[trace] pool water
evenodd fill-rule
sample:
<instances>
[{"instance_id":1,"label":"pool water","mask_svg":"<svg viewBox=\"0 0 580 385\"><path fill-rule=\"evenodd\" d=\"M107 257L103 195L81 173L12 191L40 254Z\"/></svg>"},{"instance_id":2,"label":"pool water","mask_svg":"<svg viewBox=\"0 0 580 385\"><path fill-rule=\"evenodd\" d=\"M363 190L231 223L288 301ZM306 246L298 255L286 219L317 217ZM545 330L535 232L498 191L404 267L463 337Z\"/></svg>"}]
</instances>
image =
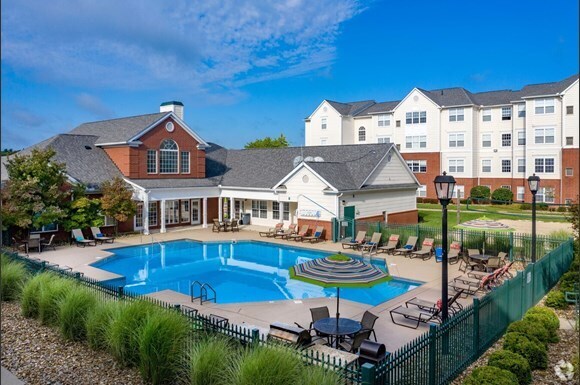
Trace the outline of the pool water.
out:
<instances>
[{"instance_id":1,"label":"pool water","mask_svg":"<svg viewBox=\"0 0 580 385\"><path fill-rule=\"evenodd\" d=\"M327 297L336 297L336 288L324 288L289 278L289 268L294 265L312 259L328 256L332 253L264 242L250 241L228 242L200 242L187 240L109 249L114 255L91 265L126 277L124 289L132 293L145 294L168 289L189 295L191 283L197 281L211 285L217 293L217 303L234 303ZM341 298L375 306L417 287L422 283L397 279L368 288L341 288ZM384 261L372 261L383 270L387 270Z\"/></svg>"}]
</instances>

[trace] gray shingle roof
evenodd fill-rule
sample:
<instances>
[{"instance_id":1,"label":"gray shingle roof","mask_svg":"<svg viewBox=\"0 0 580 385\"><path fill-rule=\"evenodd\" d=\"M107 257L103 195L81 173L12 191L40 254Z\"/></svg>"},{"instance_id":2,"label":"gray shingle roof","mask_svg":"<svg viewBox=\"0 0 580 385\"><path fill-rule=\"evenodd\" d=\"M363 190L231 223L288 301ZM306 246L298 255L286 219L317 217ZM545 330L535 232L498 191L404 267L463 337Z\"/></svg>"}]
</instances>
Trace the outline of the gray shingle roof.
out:
<instances>
[{"instance_id":1,"label":"gray shingle roof","mask_svg":"<svg viewBox=\"0 0 580 385\"><path fill-rule=\"evenodd\" d=\"M562 92L565 90L578 79L578 74L574 75L560 81L556 82L538 84L528 85L522 88L520 97L538 96L545 95L550 95Z\"/></svg>"},{"instance_id":2,"label":"gray shingle roof","mask_svg":"<svg viewBox=\"0 0 580 385\"><path fill-rule=\"evenodd\" d=\"M438 105L443 107L452 106L456 106L471 105L475 104L471 93L465 89L458 87L450 88L439 89L427 91L428 90L418 89L434 102Z\"/></svg>"},{"instance_id":3,"label":"gray shingle roof","mask_svg":"<svg viewBox=\"0 0 580 385\"><path fill-rule=\"evenodd\" d=\"M372 100L343 103L327 100L328 103L339 112L342 116L355 116L363 111L367 108L377 103Z\"/></svg>"},{"instance_id":4,"label":"gray shingle roof","mask_svg":"<svg viewBox=\"0 0 580 385\"><path fill-rule=\"evenodd\" d=\"M482 92L474 94L475 104L480 105L487 106L504 105L511 104L511 102L519 99L518 93L510 90L500 90L498 91L494 91Z\"/></svg>"},{"instance_id":5,"label":"gray shingle roof","mask_svg":"<svg viewBox=\"0 0 580 385\"><path fill-rule=\"evenodd\" d=\"M400 102L401 101L388 101L390 102L385 102L377 103L360 112L359 112L358 116L375 114L380 113L388 112L393 110Z\"/></svg>"},{"instance_id":6,"label":"gray shingle roof","mask_svg":"<svg viewBox=\"0 0 580 385\"><path fill-rule=\"evenodd\" d=\"M170 114L170 112L157 113L142 115L131 117L107 120L94 122L84 123L69 132L69 134L84 135L95 135L99 138L96 143L98 145L108 143L113 143L126 142L130 139L138 134L155 122Z\"/></svg>"}]
</instances>

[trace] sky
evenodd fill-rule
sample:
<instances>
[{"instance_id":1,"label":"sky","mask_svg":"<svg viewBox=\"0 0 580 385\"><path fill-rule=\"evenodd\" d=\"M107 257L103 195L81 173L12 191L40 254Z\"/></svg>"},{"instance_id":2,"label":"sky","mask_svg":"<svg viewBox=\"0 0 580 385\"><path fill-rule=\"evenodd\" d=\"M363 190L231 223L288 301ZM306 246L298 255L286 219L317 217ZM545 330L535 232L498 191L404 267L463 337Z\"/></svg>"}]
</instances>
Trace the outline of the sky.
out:
<instances>
[{"instance_id":1,"label":"sky","mask_svg":"<svg viewBox=\"0 0 580 385\"><path fill-rule=\"evenodd\" d=\"M254 139L284 134L292 146L304 145L304 121L324 99L346 102L361 100L389 101L400 100L415 87L430 89L461 86L473 92L504 89L519 89L528 84L558 81L579 72L579 36L578 1L563 0L465 1L296 0L280 1L254 0L209 1L177 0L165 1L135 0L5 0L1 2L1 148L21 149L59 133L66 133L82 123L158 112L161 102L176 100L184 104L185 122L205 140L230 148L241 148Z\"/></svg>"}]
</instances>

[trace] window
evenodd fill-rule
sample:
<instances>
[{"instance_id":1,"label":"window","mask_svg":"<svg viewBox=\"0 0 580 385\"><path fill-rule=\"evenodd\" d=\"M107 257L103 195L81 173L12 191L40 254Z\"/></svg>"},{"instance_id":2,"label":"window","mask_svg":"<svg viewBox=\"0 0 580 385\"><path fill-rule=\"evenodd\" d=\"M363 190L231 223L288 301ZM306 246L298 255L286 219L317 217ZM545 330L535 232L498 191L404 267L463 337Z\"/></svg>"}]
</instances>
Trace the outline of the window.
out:
<instances>
[{"instance_id":1,"label":"window","mask_svg":"<svg viewBox=\"0 0 580 385\"><path fill-rule=\"evenodd\" d=\"M571 198L566 198L565 200L565 204L568 205L572 205L573 201Z\"/></svg>"},{"instance_id":2,"label":"window","mask_svg":"<svg viewBox=\"0 0 580 385\"><path fill-rule=\"evenodd\" d=\"M573 137L566 137L566 145L573 145Z\"/></svg>"},{"instance_id":3,"label":"window","mask_svg":"<svg viewBox=\"0 0 580 385\"><path fill-rule=\"evenodd\" d=\"M142 202L138 202L136 205L135 222L135 227L139 227L137 228L143 227L143 204Z\"/></svg>"},{"instance_id":4,"label":"window","mask_svg":"<svg viewBox=\"0 0 580 385\"><path fill-rule=\"evenodd\" d=\"M565 168L565 176L573 176L573 168Z\"/></svg>"},{"instance_id":5,"label":"window","mask_svg":"<svg viewBox=\"0 0 580 385\"><path fill-rule=\"evenodd\" d=\"M491 160L489 159L486 159L482 160L482 172L485 173L490 173L491 171Z\"/></svg>"},{"instance_id":6,"label":"window","mask_svg":"<svg viewBox=\"0 0 580 385\"><path fill-rule=\"evenodd\" d=\"M484 122L488 122L491 121L491 108L484 108L483 111L482 119Z\"/></svg>"},{"instance_id":7,"label":"window","mask_svg":"<svg viewBox=\"0 0 580 385\"><path fill-rule=\"evenodd\" d=\"M525 173L525 160L526 159L520 158L518 159L517 160L517 172L521 173Z\"/></svg>"},{"instance_id":8,"label":"window","mask_svg":"<svg viewBox=\"0 0 580 385\"><path fill-rule=\"evenodd\" d=\"M538 144L547 143L545 144L554 143L555 141L555 132L554 128L536 128L535 131L535 143Z\"/></svg>"},{"instance_id":9,"label":"window","mask_svg":"<svg viewBox=\"0 0 580 385\"><path fill-rule=\"evenodd\" d=\"M518 131L517 134L518 141L518 145L524 145L526 144L526 140L525 133L524 131Z\"/></svg>"},{"instance_id":10,"label":"window","mask_svg":"<svg viewBox=\"0 0 580 385\"><path fill-rule=\"evenodd\" d=\"M273 204L272 208L273 212L273 219L280 219L280 213L282 210L282 219L285 220L289 220L289 203L287 202L280 202L274 201Z\"/></svg>"},{"instance_id":11,"label":"window","mask_svg":"<svg viewBox=\"0 0 580 385\"><path fill-rule=\"evenodd\" d=\"M459 121L464 121L464 108L452 108L450 109L449 110L449 120L450 122Z\"/></svg>"},{"instance_id":12,"label":"window","mask_svg":"<svg viewBox=\"0 0 580 385\"><path fill-rule=\"evenodd\" d=\"M448 168L450 173L460 173L464 172L464 160L462 159L450 159L449 162L449 166Z\"/></svg>"},{"instance_id":13,"label":"window","mask_svg":"<svg viewBox=\"0 0 580 385\"><path fill-rule=\"evenodd\" d=\"M181 212L180 210L181 218L181 222L190 222L190 201L188 200L182 200L181 203Z\"/></svg>"},{"instance_id":14,"label":"window","mask_svg":"<svg viewBox=\"0 0 580 385\"><path fill-rule=\"evenodd\" d=\"M426 123L426 111L415 111L413 112L407 112L406 115L406 124L413 124Z\"/></svg>"},{"instance_id":15,"label":"window","mask_svg":"<svg viewBox=\"0 0 580 385\"><path fill-rule=\"evenodd\" d=\"M321 129L325 130L327 127L327 119L328 118L324 117L322 118L321 119Z\"/></svg>"},{"instance_id":16,"label":"window","mask_svg":"<svg viewBox=\"0 0 580 385\"><path fill-rule=\"evenodd\" d=\"M257 200L253 200L252 203L252 217L257 218L267 218L267 201Z\"/></svg>"},{"instance_id":17,"label":"window","mask_svg":"<svg viewBox=\"0 0 580 385\"><path fill-rule=\"evenodd\" d=\"M283 216L283 220L289 220L290 218L290 207L289 202L283 202L282 205Z\"/></svg>"},{"instance_id":18,"label":"window","mask_svg":"<svg viewBox=\"0 0 580 385\"><path fill-rule=\"evenodd\" d=\"M574 106L566 106L566 114L569 115L573 115L574 113Z\"/></svg>"},{"instance_id":19,"label":"window","mask_svg":"<svg viewBox=\"0 0 580 385\"><path fill-rule=\"evenodd\" d=\"M378 125L379 127L383 127L390 126L390 116L388 115L382 114L384 115L378 115Z\"/></svg>"},{"instance_id":20,"label":"window","mask_svg":"<svg viewBox=\"0 0 580 385\"><path fill-rule=\"evenodd\" d=\"M54 232L58 231L58 224L54 223L52 223L43 226L39 228L34 228L30 230L30 233L52 232Z\"/></svg>"},{"instance_id":21,"label":"window","mask_svg":"<svg viewBox=\"0 0 580 385\"><path fill-rule=\"evenodd\" d=\"M276 201L273 201L272 206L272 211L273 215L272 218L278 220L280 219L280 203Z\"/></svg>"},{"instance_id":22,"label":"window","mask_svg":"<svg viewBox=\"0 0 580 385\"><path fill-rule=\"evenodd\" d=\"M155 201L153 202L149 202L149 213L148 211L149 226L157 226L158 224L158 203L159 202Z\"/></svg>"},{"instance_id":23,"label":"window","mask_svg":"<svg viewBox=\"0 0 580 385\"><path fill-rule=\"evenodd\" d=\"M511 120L512 112L512 108L510 107L502 107L501 111L502 113L502 120Z\"/></svg>"},{"instance_id":24,"label":"window","mask_svg":"<svg viewBox=\"0 0 580 385\"><path fill-rule=\"evenodd\" d=\"M426 160L409 160L408 159L407 164L411 171L415 173L423 173L427 172L427 164Z\"/></svg>"},{"instance_id":25,"label":"window","mask_svg":"<svg viewBox=\"0 0 580 385\"><path fill-rule=\"evenodd\" d=\"M322 145L327 145L327 138L321 138L320 143Z\"/></svg>"},{"instance_id":26,"label":"window","mask_svg":"<svg viewBox=\"0 0 580 385\"><path fill-rule=\"evenodd\" d=\"M503 173L507 173L511 172L511 160L507 159L507 160L505 159L501 161L501 170Z\"/></svg>"},{"instance_id":27,"label":"window","mask_svg":"<svg viewBox=\"0 0 580 385\"><path fill-rule=\"evenodd\" d=\"M482 147L487 148L491 147L491 134L482 134Z\"/></svg>"},{"instance_id":28,"label":"window","mask_svg":"<svg viewBox=\"0 0 580 385\"><path fill-rule=\"evenodd\" d=\"M502 185L499 187L506 189L507 189L511 191L511 185Z\"/></svg>"},{"instance_id":29,"label":"window","mask_svg":"<svg viewBox=\"0 0 580 385\"><path fill-rule=\"evenodd\" d=\"M525 104L519 104L518 107L518 117L520 118L524 118L526 114Z\"/></svg>"},{"instance_id":30,"label":"window","mask_svg":"<svg viewBox=\"0 0 580 385\"><path fill-rule=\"evenodd\" d=\"M554 203L554 188L548 187L540 187L537 192L536 197L537 202L550 203Z\"/></svg>"},{"instance_id":31,"label":"window","mask_svg":"<svg viewBox=\"0 0 580 385\"><path fill-rule=\"evenodd\" d=\"M510 147L511 145L511 134L502 134L502 147Z\"/></svg>"},{"instance_id":32,"label":"window","mask_svg":"<svg viewBox=\"0 0 580 385\"><path fill-rule=\"evenodd\" d=\"M175 224L179 223L179 201L177 200L168 200L166 201L165 202L165 224Z\"/></svg>"},{"instance_id":33,"label":"window","mask_svg":"<svg viewBox=\"0 0 580 385\"><path fill-rule=\"evenodd\" d=\"M426 197L427 195L427 186L425 185L421 185L417 190L417 197Z\"/></svg>"},{"instance_id":34,"label":"window","mask_svg":"<svg viewBox=\"0 0 580 385\"><path fill-rule=\"evenodd\" d=\"M174 141L170 139L166 139L161 143L160 150L160 163L159 167L160 169L160 173L178 173L178 149L177 145Z\"/></svg>"},{"instance_id":35,"label":"window","mask_svg":"<svg viewBox=\"0 0 580 385\"><path fill-rule=\"evenodd\" d=\"M462 133L460 134L449 134L449 147L464 147L464 134Z\"/></svg>"},{"instance_id":36,"label":"window","mask_svg":"<svg viewBox=\"0 0 580 385\"><path fill-rule=\"evenodd\" d=\"M360 127L358 130L358 138L359 142L363 142L366 141L366 131L365 127Z\"/></svg>"},{"instance_id":37,"label":"window","mask_svg":"<svg viewBox=\"0 0 580 385\"><path fill-rule=\"evenodd\" d=\"M157 173L157 154L156 150L153 150L149 149L151 150L147 150L147 173Z\"/></svg>"},{"instance_id":38,"label":"window","mask_svg":"<svg viewBox=\"0 0 580 385\"><path fill-rule=\"evenodd\" d=\"M516 196L516 200L519 201L524 201L525 187L521 186L518 186L517 189Z\"/></svg>"},{"instance_id":39,"label":"window","mask_svg":"<svg viewBox=\"0 0 580 385\"><path fill-rule=\"evenodd\" d=\"M377 142L380 143L391 143L391 138L389 137L379 137L381 136L377 137Z\"/></svg>"},{"instance_id":40,"label":"window","mask_svg":"<svg viewBox=\"0 0 580 385\"><path fill-rule=\"evenodd\" d=\"M407 136L406 139L406 148L426 148L426 136Z\"/></svg>"},{"instance_id":41,"label":"window","mask_svg":"<svg viewBox=\"0 0 580 385\"><path fill-rule=\"evenodd\" d=\"M454 190L453 193L453 198L457 198L459 194L459 199L464 198L464 194L465 188L463 185L456 185Z\"/></svg>"},{"instance_id":42,"label":"window","mask_svg":"<svg viewBox=\"0 0 580 385\"><path fill-rule=\"evenodd\" d=\"M401 122L402 121L398 120L396 122L396 127L401 127Z\"/></svg>"},{"instance_id":43,"label":"window","mask_svg":"<svg viewBox=\"0 0 580 385\"><path fill-rule=\"evenodd\" d=\"M535 114L550 114L554 113L554 99L552 98L548 98L544 99L539 99L535 100Z\"/></svg>"},{"instance_id":44,"label":"window","mask_svg":"<svg viewBox=\"0 0 580 385\"><path fill-rule=\"evenodd\" d=\"M539 158L535 159L535 172L538 173L554 173L555 169L554 162L554 158Z\"/></svg>"},{"instance_id":45,"label":"window","mask_svg":"<svg viewBox=\"0 0 580 385\"><path fill-rule=\"evenodd\" d=\"M190 153L185 151L182 151L181 154L181 161L180 165L181 169L181 173L190 173Z\"/></svg>"},{"instance_id":46,"label":"window","mask_svg":"<svg viewBox=\"0 0 580 385\"><path fill-rule=\"evenodd\" d=\"M117 223L116 222L115 218L110 216L104 215L103 216L103 226L113 226Z\"/></svg>"}]
</instances>

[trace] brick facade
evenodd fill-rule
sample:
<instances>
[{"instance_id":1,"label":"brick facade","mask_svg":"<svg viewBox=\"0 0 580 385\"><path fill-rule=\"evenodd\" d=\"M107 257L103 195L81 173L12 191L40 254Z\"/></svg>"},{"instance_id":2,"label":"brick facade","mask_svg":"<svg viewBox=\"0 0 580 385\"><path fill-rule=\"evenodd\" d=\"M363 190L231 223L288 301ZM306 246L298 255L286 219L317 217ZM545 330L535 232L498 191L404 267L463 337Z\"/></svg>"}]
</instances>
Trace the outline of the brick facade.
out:
<instances>
[{"instance_id":1,"label":"brick facade","mask_svg":"<svg viewBox=\"0 0 580 385\"><path fill-rule=\"evenodd\" d=\"M328 221L320 221L308 219L302 219L298 219L297 227L299 230L302 225L309 225L309 231L308 235L313 235L315 230L317 226L323 226L324 228L321 239L326 240L332 240L332 222Z\"/></svg>"},{"instance_id":2,"label":"brick facade","mask_svg":"<svg viewBox=\"0 0 580 385\"><path fill-rule=\"evenodd\" d=\"M419 172L414 173L420 184L427 186L427 198L437 198L434 190L433 183L435 177L439 175L441 156L440 152L426 152L424 153L401 153L402 157L406 160L425 160L427 164L427 171L423 173Z\"/></svg>"},{"instance_id":3,"label":"brick facade","mask_svg":"<svg viewBox=\"0 0 580 385\"><path fill-rule=\"evenodd\" d=\"M400 212L396 213L392 213L388 214L387 223L392 224L418 224L418 210L410 210L408 211Z\"/></svg>"},{"instance_id":4,"label":"brick facade","mask_svg":"<svg viewBox=\"0 0 580 385\"><path fill-rule=\"evenodd\" d=\"M562 188L565 193L563 197L563 204L568 198L574 201L578 201L580 192L580 149L562 149ZM572 176L566 176L566 169L572 169Z\"/></svg>"}]
</instances>

